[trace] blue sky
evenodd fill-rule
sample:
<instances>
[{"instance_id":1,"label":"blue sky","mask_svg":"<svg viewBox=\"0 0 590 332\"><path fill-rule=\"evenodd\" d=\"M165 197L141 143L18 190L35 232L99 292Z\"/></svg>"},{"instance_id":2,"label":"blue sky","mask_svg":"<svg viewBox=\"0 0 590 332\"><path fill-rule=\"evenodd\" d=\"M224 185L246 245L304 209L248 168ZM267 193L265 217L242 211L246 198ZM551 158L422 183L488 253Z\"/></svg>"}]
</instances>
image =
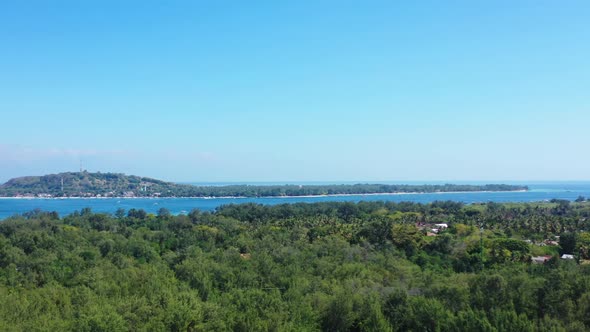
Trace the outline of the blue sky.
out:
<instances>
[{"instance_id":1,"label":"blue sky","mask_svg":"<svg viewBox=\"0 0 590 332\"><path fill-rule=\"evenodd\" d=\"M16 176L78 170L80 160L88 171L116 171L178 181L368 181L451 180L589 180L590 68L590 3L586 1L534 1L167 1L17 1L0 3L0 182Z\"/></svg>"}]
</instances>

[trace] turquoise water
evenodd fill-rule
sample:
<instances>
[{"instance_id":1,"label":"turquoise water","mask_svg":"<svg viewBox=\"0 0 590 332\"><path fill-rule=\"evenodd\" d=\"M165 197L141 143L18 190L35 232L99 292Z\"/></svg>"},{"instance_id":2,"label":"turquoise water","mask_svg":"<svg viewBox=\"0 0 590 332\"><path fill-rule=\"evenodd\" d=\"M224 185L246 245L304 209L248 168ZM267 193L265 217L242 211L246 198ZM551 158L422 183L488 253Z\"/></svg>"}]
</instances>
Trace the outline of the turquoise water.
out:
<instances>
[{"instance_id":1,"label":"turquoise water","mask_svg":"<svg viewBox=\"0 0 590 332\"><path fill-rule=\"evenodd\" d=\"M173 214L186 213L193 209L211 211L224 204L253 202L263 204L278 204L304 202L308 203L334 201L392 201L397 202L406 201L424 203L440 200L449 200L467 203L484 202L529 202L549 200L555 198L559 199L574 200L580 195L590 199L590 182L572 182L529 184L530 190L526 192L486 192L388 195L366 195L277 198L279 197L257 198L161 198L157 199L145 198L124 199L120 198L106 199L0 199L0 219L16 214L27 212L38 208L47 211L56 211L61 215L66 215L89 206L94 212L102 212L113 213L120 208L127 210L132 208L145 210L150 213L155 213L162 207L169 209Z\"/></svg>"}]
</instances>

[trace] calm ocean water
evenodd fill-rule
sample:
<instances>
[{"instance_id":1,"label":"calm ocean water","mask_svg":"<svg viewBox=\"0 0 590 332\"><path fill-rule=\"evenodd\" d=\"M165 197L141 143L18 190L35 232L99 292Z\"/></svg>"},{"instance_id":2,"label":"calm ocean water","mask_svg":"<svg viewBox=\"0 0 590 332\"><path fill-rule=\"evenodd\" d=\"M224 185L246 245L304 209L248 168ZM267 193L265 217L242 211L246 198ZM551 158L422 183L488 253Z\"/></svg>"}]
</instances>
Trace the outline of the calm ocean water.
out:
<instances>
[{"instance_id":1,"label":"calm ocean water","mask_svg":"<svg viewBox=\"0 0 590 332\"><path fill-rule=\"evenodd\" d=\"M47 211L56 211L63 216L89 206L94 212L102 212L113 213L120 208L127 210L132 208L145 210L150 213L155 213L162 207L169 209L173 214L186 213L193 209L211 211L221 205L233 203L244 203L251 202L263 204L278 204L303 202L308 203L332 201L392 201L397 202L406 201L424 203L440 200L449 200L467 203L486 202L532 202L549 200L555 198L559 199L574 200L580 195L590 199L590 182L560 182L528 184L530 189L526 192L485 192L463 193L413 194L389 195L365 195L279 198L214 198L210 199L198 198L163 198L159 199L145 198L123 199L119 198L107 199L0 199L0 219L30 211L38 208Z\"/></svg>"}]
</instances>

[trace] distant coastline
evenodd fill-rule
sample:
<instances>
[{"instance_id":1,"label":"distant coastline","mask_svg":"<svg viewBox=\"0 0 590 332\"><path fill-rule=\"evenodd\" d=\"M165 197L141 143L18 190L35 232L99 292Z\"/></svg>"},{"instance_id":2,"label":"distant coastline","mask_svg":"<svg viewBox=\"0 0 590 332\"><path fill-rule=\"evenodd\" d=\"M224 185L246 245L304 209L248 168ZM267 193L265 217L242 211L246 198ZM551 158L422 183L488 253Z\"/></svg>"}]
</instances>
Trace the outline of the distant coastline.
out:
<instances>
[{"instance_id":1,"label":"distant coastline","mask_svg":"<svg viewBox=\"0 0 590 332\"><path fill-rule=\"evenodd\" d=\"M163 198L167 197L174 198L232 199L244 197L251 198L328 197L365 195L391 195L431 193L495 192L529 190L529 186L521 185L495 184L474 185L470 184L384 184L366 183L344 184L300 185L287 184L283 185L242 185L212 186L198 186L174 183L146 177L116 173L92 173L83 171L35 176L28 176L11 179L5 183L0 185L0 197L52 199L73 198L79 199L88 198L112 198L116 199L133 198Z\"/></svg>"},{"instance_id":2,"label":"distant coastline","mask_svg":"<svg viewBox=\"0 0 590 332\"><path fill-rule=\"evenodd\" d=\"M100 199L98 200L115 199L131 200L140 199L201 199L205 200L210 199L258 199L277 198L281 199L298 198L336 197L367 196L408 195L439 194L457 194L498 193L527 192L530 190L522 189L520 190L490 191L450 191L428 192L401 192L379 193L338 194L313 195L269 196L187 196L165 197L151 197L147 196L129 197L85 197L81 196L55 197L50 197L4 196L0 196L0 199L31 200L58 200L81 199L87 200Z\"/></svg>"}]
</instances>

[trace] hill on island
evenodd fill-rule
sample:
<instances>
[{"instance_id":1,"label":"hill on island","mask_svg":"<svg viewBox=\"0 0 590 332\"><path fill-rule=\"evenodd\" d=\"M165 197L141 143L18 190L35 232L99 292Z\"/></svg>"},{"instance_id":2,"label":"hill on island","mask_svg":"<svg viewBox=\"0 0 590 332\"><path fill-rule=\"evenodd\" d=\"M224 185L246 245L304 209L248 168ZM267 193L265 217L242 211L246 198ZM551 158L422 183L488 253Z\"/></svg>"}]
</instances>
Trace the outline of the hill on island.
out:
<instances>
[{"instance_id":1,"label":"hill on island","mask_svg":"<svg viewBox=\"0 0 590 332\"><path fill-rule=\"evenodd\" d=\"M99 196L126 197L131 197L160 196L164 192L172 191L176 192L192 187L187 185L182 185L150 178L118 173L92 173L84 171L82 172L70 172L40 176L29 176L14 178L0 186L0 195L7 197L19 196L64 197L95 197Z\"/></svg>"},{"instance_id":2,"label":"hill on island","mask_svg":"<svg viewBox=\"0 0 590 332\"><path fill-rule=\"evenodd\" d=\"M529 187L501 184L471 185L457 185L453 184L435 185L370 184L360 184L346 185L342 184L328 185L271 185L265 186L243 185L213 186L196 186L163 181L151 178L118 173L84 172L70 172L40 176L30 176L13 178L0 186L0 197L262 197L267 196L272 197L318 195L374 194L385 193L420 193L472 191L512 191L527 190Z\"/></svg>"}]
</instances>

